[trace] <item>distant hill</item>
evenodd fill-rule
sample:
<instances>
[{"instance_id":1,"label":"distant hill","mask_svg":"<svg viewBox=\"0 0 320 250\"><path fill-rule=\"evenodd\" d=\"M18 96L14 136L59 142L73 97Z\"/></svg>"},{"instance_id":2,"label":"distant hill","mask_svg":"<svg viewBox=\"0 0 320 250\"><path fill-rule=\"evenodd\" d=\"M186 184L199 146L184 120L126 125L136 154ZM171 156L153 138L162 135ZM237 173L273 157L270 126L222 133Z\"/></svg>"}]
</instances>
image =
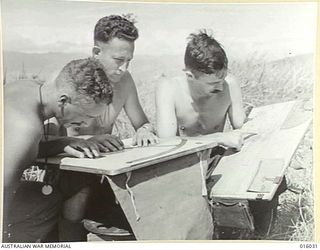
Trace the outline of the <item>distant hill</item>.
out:
<instances>
[{"instance_id":1,"label":"distant hill","mask_svg":"<svg viewBox=\"0 0 320 250\"><path fill-rule=\"evenodd\" d=\"M6 51L3 53L4 59L4 71L6 74L7 82L11 80L16 80L23 69L28 77L31 77L36 74L40 79L47 80L53 79L55 77L65 64L74 59L87 58L90 54L60 53L54 53L36 54ZM132 62L129 69L135 80L151 80L156 77L157 78L162 75L173 75L177 71L181 71L183 64L183 57L177 56L145 56L137 55Z\"/></svg>"},{"instance_id":2,"label":"distant hill","mask_svg":"<svg viewBox=\"0 0 320 250\"><path fill-rule=\"evenodd\" d=\"M35 54L24 53L16 52L10 52L6 51L3 53L4 71L8 80L17 79L23 68L27 76L37 75L41 79L47 80L51 78L55 74L68 62L73 59L83 58L88 57L84 54L77 54L57 53Z\"/></svg>"}]
</instances>

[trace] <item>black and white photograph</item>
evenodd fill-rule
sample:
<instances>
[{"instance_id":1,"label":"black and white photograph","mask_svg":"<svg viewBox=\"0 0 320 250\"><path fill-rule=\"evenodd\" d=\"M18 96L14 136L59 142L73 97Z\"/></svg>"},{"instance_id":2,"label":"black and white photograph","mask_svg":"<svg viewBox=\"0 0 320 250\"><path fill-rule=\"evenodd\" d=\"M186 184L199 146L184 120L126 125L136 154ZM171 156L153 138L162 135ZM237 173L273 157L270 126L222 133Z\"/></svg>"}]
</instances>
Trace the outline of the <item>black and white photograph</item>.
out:
<instances>
[{"instance_id":1,"label":"black and white photograph","mask_svg":"<svg viewBox=\"0 0 320 250\"><path fill-rule=\"evenodd\" d=\"M216 243L221 241L292 242L312 242L316 241L315 224L314 126L317 20L318 2L211 3L137 2L45 0L1 0L1 19L3 100L2 239L4 243L136 242L148 241L167 242L184 241Z\"/></svg>"}]
</instances>

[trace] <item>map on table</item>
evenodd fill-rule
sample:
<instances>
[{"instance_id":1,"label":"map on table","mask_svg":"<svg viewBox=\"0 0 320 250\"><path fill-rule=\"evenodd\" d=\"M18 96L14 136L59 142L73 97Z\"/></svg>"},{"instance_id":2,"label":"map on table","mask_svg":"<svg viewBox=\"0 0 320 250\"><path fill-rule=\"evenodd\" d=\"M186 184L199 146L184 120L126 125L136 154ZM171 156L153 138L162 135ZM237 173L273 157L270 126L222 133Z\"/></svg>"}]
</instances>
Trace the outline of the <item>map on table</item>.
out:
<instances>
[{"instance_id":1,"label":"map on table","mask_svg":"<svg viewBox=\"0 0 320 250\"><path fill-rule=\"evenodd\" d=\"M289 102L279 103L255 108L251 111L248 122L243 125L242 131L256 133L256 135L248 138L240 152L223 157L213 172L210 178L211 198L249 199L253 200L260 199L271 200L282 180L286 170L299 144L310 125L312 118L312 112L303 101L291 101Z\"/></svg>"},{"instance_id":2,"label":"map on table","mask_svg":"<svg viewBox=\"0 0 320 250\"><path fill-rule=\"evenodd\" d=\"M138 169L187 155L214 147L217 145L213 140L197 138L187 138L173 137L171 138L163 139L157 144L144 147L131 146L132 139L124 139L125 149L121 151L106 153L102 154L102 156L94 159L86 158L79 158L71 157L65 154L61 154L56 157L52 157L48 159L48 164L59 164L61 169L99 174L115 175ZM43 159L39 159L39 162L43 162Z\"/></svg>"}]
</instances>

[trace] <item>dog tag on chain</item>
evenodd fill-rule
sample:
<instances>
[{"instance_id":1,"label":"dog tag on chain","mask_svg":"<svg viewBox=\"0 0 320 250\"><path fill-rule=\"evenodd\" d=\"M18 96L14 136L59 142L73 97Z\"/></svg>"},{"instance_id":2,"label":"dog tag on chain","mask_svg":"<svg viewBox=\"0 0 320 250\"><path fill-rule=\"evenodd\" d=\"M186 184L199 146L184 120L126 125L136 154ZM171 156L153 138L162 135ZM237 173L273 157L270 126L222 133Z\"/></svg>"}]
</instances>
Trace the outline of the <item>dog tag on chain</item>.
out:
<instances>
[{"instance_id":1,"label":"dog tag on chain","mask_svg":"<svg viewBox=\"0 0 320 250\"><path fill-rule=\"evenodd\" d=\"M42 193L45 195L50 195L53 191L53 187L50 185L44 185L42 188Z\"/></svg>"}]
</instances>

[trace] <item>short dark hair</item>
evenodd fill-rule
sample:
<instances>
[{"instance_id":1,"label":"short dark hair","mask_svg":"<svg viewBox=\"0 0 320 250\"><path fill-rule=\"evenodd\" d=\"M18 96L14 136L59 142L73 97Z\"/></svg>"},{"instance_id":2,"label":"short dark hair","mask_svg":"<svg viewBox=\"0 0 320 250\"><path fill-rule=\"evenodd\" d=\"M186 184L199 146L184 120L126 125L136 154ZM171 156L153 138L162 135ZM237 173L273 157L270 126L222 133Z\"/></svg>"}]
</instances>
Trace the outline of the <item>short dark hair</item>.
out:
<instances>
[{"instance_id":1,"label":"short dark hair","mask_svg":"<svg viewBox=\"0 0 320 250\"><path fill-rule=\"evenodd\" d=\"M186 48L184 60L186 68L208 74L217 73L228 68L228 60L225 52L221 45L210 35L208 35L206 30L201 30L198 34L193 33L188 37L189 41Z\"/></svg>"},{"instance_id":2,"label":"short dark hair","mask_svg":"<svg viewBox=\"0 0 320 250\"><path fill-rule=\"evenodd\" d=\"M129 14L125 16L114 15L106 16L102 18L96 23L94 31L94 42L96 45L96 42L101 42L105 43L112 39L116 37L120 39L124 39L130 41L135 41L138 37L138 30L135 26L134 23L135 21L128 18L132 16Z\"/></svg>"},{"instance_id":3,"label":"short dark hair","mask_svg":"<svg viewBox=\"0 0 320 250\"><path fill-rule=\"evenodd\" d=\"M74 60L68 63L61 71L56 79L56 85L58 89L70 90L76 93L74 97L75 100L93 100L97 103L103 103L110 104L112 100L113 94L112 87L108 79L101 63L96 59L91 57L84 59Z\"/></svg>"}]
</instances>

